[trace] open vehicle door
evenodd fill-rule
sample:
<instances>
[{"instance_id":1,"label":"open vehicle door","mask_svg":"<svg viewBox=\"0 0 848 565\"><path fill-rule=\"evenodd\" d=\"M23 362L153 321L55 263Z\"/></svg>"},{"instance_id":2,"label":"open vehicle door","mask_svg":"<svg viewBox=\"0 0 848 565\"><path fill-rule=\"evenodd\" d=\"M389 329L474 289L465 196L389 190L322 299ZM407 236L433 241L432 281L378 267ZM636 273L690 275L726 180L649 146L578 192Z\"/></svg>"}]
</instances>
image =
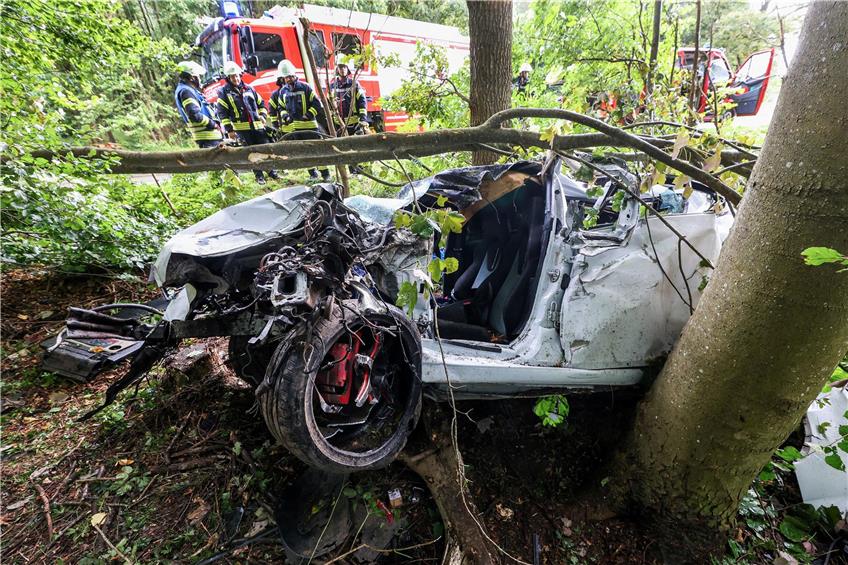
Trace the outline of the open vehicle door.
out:
<instances>
[{"instance_id":1,"label":"open vehicle door","mask_svg":"<svg viewBox=\"0 0 848 565\"><path fill-rule=\"evenodd\" d=\"M735 78L731 86L739 89L739 93L730 96L731 100L737 104L735 110L736 116L751 116L757 114L764 99L772 68L775 50L773 48L757 52L749 56L736 72Z\"/></svg>"}]
</instances>

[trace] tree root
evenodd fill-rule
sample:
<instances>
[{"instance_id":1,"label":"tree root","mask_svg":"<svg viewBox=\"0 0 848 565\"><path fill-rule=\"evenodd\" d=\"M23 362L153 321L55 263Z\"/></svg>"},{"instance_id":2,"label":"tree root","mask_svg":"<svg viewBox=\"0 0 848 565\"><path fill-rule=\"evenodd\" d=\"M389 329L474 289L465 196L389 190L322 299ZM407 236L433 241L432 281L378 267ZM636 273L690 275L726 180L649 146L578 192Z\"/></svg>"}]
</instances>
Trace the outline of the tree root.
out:
<instances>
[{"instance_id":1,"label":"tree root","mask_svg":"<svg viewBox=\"0 0 848 565\"><path fill-rule=\"evenodd\" d=\"M463 495L462 490L465 486L460 484L458 470L463 463L459 453L452 444L448 427L451 416L437 406L430 406L424 413L424 427L428 441L420 442L423 449L413 450L408 449L398 458L425 481L437 505L443 520L447 539L444 562L453 565L486 565L499 563L497 556L469 510L476 513L476 509L467 492Z\"/></svg>"}]
</instances>

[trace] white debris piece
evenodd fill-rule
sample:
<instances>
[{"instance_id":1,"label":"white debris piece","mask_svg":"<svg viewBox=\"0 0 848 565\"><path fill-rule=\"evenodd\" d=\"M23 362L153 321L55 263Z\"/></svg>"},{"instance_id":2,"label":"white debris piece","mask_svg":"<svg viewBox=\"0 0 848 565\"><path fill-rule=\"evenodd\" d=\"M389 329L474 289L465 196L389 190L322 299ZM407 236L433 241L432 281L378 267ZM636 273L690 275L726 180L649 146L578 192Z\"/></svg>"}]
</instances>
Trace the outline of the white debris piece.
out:
<instances>
[{"instance_id":1,"label":"white debris piece","mask_svg":"<svg viewBox=\"0 0 848 565\"><path fill-rule=\"evenodd\" d=\"M832 388L829 392L820 394L807 412L807 434L803 451L804 457L795 463L795 471L803 501L816 507L836 506L843 513L848 512L848 472L834 468L825 461L826 454L821 449L825 446L835 446L841 439L840 426L848 426L848 389L844 386ZM848 455L841 451L843 461L848 460Z\"/></svg>"}]
</instances>

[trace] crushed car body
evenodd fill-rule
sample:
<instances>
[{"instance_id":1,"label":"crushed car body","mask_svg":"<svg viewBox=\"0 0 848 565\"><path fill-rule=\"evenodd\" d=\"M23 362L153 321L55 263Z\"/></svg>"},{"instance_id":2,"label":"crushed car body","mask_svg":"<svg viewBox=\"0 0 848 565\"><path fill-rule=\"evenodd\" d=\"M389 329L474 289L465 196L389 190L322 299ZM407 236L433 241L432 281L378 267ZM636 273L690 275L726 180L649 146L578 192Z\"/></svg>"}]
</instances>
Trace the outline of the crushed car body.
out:
<instances>
[{"instance_id":1,"label":"crushed car body","mask_svg":"<svg viewBox=\"0 0 848 565\"><path fill-rule=\"evenodd\" d=\"M106 403L144 375L159 359L186 337L229 336L231 361L238 375L254 384L259 406L272 433L307 463L330 470L348 471L386 466L402 448L417 419L422 395L443 398L450 387L460 397L493 397L561 390L588 390L637 384L671 349L698 300L734 218L713 191L693 181L691 195L669 185L657 185L640 195L638 179L618 160L596 161L596 176L586 184L562 172L582 165L553 156L543 161L454 169L406 185L394 199L354 196L342 201L334 185L297 186L279 190L225 209L173 236L153 266L152 277L171 300L158 319L127 323L117 316L125 305L72 311L66 328L46 358L54 365L77 344L106 337L138 343L129 371L108 389ZM443 234L435 228L419 236L395 221L399 213L419 214L437 208L461 215L462 229ZM445 272L436 285L427 272L433 258L455 258L458 269ZM414 306L403 310L395 306L404 287L418 294Z\"/></svg>"}]
</instances>

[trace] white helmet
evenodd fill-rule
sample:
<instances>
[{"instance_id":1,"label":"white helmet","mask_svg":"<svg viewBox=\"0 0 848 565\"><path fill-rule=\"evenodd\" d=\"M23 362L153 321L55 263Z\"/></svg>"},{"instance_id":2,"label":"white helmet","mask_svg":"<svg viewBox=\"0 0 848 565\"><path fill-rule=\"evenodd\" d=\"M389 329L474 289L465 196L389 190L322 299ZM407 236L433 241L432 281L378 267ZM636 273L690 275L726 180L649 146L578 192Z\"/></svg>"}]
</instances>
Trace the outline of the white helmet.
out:
<instances>
[{"instance_id":1,"label":"white helmet","mask_svg":"<svg viewBox=\"0 0 848 565\"><path fill-rule=\"evenodd\" d=\"M241 66L233 61L226 61L223 66L223 74L226 76L236 75L240 75L244 72Z\"/></svg>"},{"instance_id":2,"label":"white helmet","mask_svg":"<svg viewBox=\"0 0 848 565\"><path fill-rule=\"evenodd\" d=\"M533 70L532 66L528 63L523 63L519 69L519 73L524 72L526 72L531 73Z\"/></svg>"},{"instance_id":3,"label":"white helmet","mask_svg":"<svg viewBox=\"0 0 848 565\"><path fill-rule=\"evenodd\" d=\"M287 76L296 76L296 68L291 61L287 59L283 59L278 65L277 73L276 74L276 78L283 78Z\"/></svg>"},{"instance_id":4,"label":"white helmet","mask_svg":"<svg viewBox=\"0 0 848 565\"><path fill-rule=\"evenodd\" d=\"M182 74L186 74L197 77L201 77L205 75L206 71L204 67L193 61L181 61L177 66L178 71Z\"/></svg>"}]
</instances>

